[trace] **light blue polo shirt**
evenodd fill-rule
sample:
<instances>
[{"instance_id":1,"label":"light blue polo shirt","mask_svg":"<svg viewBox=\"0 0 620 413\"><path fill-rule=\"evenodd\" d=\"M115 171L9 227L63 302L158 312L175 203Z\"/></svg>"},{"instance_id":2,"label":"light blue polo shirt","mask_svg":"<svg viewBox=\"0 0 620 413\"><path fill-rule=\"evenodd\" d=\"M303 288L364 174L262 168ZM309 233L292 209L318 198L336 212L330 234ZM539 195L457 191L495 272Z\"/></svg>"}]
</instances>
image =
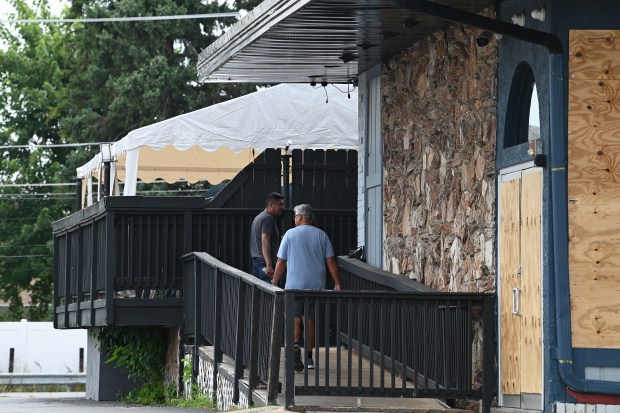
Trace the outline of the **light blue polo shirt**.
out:
<instances>
[{"instance_id":1,"label":"light blue polo shirt","mask_svg":"<svg viewBox=\"0 0 620 413\"><path fill-rule=\"evenodd\" d=\"M311 225L301 225L287 231L282 239L278 252L277 257L287 261L287 272L285 289L295 289L318 290L325 289L326 266L325 259L335 256L330 240L325 232Z\"/></svg>"}]
</instances>

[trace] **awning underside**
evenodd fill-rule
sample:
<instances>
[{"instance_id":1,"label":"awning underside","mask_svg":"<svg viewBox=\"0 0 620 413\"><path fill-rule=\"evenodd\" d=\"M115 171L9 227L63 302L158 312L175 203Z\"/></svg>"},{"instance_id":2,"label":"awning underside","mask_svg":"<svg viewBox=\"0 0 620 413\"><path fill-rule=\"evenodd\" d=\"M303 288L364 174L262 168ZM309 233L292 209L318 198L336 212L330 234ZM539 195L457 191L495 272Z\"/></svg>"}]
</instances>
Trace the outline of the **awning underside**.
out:
<instances>
[{"instance_id":1,"label":"awning underside","mask_svg":"<svg viewBox=\"0 0 620 413\"><path fill-rule=\"evenodd\" d=\"M431 34L446 27L448 21L396 7L390 0L308 0L302 1L280 0L267 0L232 27L229 31L201 53L198 64L199 80L207 82L308 83L312 81L345 83L351 82L362 72ZM445 0L434 2L460 10L478 13L493 4L492 0Z\"/></svg>"}]
</instances>

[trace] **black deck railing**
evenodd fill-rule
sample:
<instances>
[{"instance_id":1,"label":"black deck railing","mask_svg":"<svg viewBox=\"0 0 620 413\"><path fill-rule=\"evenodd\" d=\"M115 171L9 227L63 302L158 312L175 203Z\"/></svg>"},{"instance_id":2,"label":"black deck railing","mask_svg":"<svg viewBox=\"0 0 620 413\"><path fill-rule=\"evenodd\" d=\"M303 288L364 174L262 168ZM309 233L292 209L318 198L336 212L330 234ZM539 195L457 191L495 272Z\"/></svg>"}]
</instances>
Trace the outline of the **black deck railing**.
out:
<instances>
[{"instance_id":1,"label":"black deck railing","mask_svg":"<svg viewBox=\"0 0 620 413\"><path fill-rule=\"evenodd\" d=\"M492 360L484 356L482 369L483 383L473 383L472 375L474 324L482 325L482 355L492 355L493 335L493 296L489 294L469 294L430 292L365 291L285 291L286 339L285 368L286 406L294 405L294 395L351 395L405 397L422 397L427 396L451 399L482 399L487 412L490 405L493 390L493 373ZM294 368L293 337L294 308L296 300L302 300L307 313L314 317L317 329L335 329L334 334L338 339L333 346L328 341L320 348L317 334L315 339L314 370L303 370L303 385L296 385ZM336 323L335 327L331 317L335 314ZM304 365L308 355L304 354Z\"/></svg>"},{"instance_id":2,"label":"black deck railing","mask_svg":"<svg viewBox=\"0 0 620 413\"><path fill-rule=\"evenodd\" d=\"M249 236L252 219L260 212L261 208L204 208L204 199L185 197L107 197L92 206L54 223L55 257L55 322L57 328L76 328L109 325L161 325L182 323L183 255L193 251L204 251L234 267L246 271L250 271ZM356 242L355 210L317 210L317 221L332 236L336 253L343 254ZM286 212L292 223L292 213Z\"/></svg>"},{"instance_id":3,"label":"black deck railing","mask_svg":"<svg viewBox=\"0 0 620 413\"><path fill-rule=\"evenodd\" d=\"M283 321L284 299L284 291L261 281L255 277L223 263L204 253L193 253L184 257L184 274L186 286L185 291L194 291L191 300L186 300L185 312L186 323L184 332L186 337L193 337L194 348L193 360L198 360L198 346L208 343L212 345L212 357L215 362L220 363L225 355L234 361L233 375L234 391L233 399L236 404L239 399L239 385L244 373L244 369L248 369L249 396L251 401L252 390L258 386L259 381L267 384L268 402L274 402L278 392ZM213 368L212 383L217 383L218 368ZM194 376L198 375L198 363L194 362Z\"/></svg>"},{"instance_id":4,"label":"black deck railing","mask_svg":"<svg viewBox=\"0 0 620 413\"><path fill-rule=\"evenodd\" d=\"M244 368L248 369L249 397L260 381L267 384L269 402L275 401L279 371L283 370L285 390L285 407L295 405L295 395L340 395L406 397L434 397L450 399L482 399L485 413L489 411L493 393L493 294L437 292L414 281L402 279L352 259L338 257L343 287L359 291L318 291L282 290L261 282L250 275L225 265L207 254L193 253L185 257L186 290L196 291L191 301L186 298L186 337L194 337L195 348L208 342L212 347L212 358L219 362L224 354L234 361L235 403L238 399ZM293 310L296 300L303 301L306 314L312 314L316 324L314 360L315 370L294 371ZM481 337L481 362L482 382L474 381L474 339ZM285 362L280 366L280 350L284 324ZM322 341L321 336L333 338ZM306 330L303 342L308 340Z\"/></svg>"}]
</instances>

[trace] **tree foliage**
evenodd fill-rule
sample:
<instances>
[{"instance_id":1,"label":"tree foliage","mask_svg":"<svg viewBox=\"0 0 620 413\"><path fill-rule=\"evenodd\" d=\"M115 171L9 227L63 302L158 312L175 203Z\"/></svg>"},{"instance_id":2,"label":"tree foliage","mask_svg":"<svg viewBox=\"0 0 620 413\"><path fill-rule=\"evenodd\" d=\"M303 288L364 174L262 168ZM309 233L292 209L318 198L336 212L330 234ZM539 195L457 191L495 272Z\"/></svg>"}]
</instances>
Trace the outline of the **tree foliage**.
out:
<instances>
[{"instance_id":1,"label":"tree foliage","mask_svg":"<svg viewBox=\"0 0 620 413\"><path fill-rule=\"evenodd\" d=\"M0 34L4 50L0 53L0 141L2 145L23 145L61 142L60 117L57 111L59 94L67 80L64 69L68 63L62 47L64 33L59 26L19 25L11 27L5 25L0 28ZM53 268L51 233L51 222L68 209L66 202L47 188L26 188L0 187L0 284L0 298L11 303L11 318L21 317L23 309L19 294L23 291L30 290L33 303L28 317L35 320L47 318L52 294ZM20 148L16 149L4 149L0 158L0 182L4 184L43 183L57 182L58 173L66 159L67 150L36 150ZM15 1L16 18L35 18L35 12L21 1ZM44 6L39 17L50 17ZM45 199L41 189L49 193Z\"/></svg>"},{"instance_id":2,"label":"tree foliage","mask_svg":"<svg viewBox=\"0 0 620 413\"><path fill-rule=\"evenodd\" d=\"M198 54L214 40L223 28L237 20L229 18L156 21L59 24L16 24L0 26L0 145L79 143L115 141L134 129L253 91L252 86L197 84L196 65ZM53 261L52 222L70 213L75 202L71 187L39 187L19 188L2 186L0 192L0 298L11 303L11 319L24 316L19 293L31 290L33 303L27 316L34 320L47 318L52 297ZM26 148L1 149L0 183L66 183L72 181L76 168L92 157L98 147L40 149ZM191 0L73 0L63 13L66 18L197 14L232 11L226 2ZM50 17L47 0L38 0L32 8L25 0L11 0L19 19ZM260 2L255 0L239 0L234 3L237 8L250 9Z\"/></svg>"}]
</instances>

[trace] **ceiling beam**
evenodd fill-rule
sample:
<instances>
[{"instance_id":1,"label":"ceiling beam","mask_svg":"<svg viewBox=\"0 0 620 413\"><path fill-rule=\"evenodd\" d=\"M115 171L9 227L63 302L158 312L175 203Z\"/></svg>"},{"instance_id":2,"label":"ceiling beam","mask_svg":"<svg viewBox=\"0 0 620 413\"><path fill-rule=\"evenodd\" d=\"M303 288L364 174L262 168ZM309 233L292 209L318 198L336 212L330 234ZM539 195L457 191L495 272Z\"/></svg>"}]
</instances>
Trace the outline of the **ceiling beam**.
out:
<instances>
[{"instance_id":1,"label":"ceiling beam","mask_svg":"<svg viewBox=\"0 0 620 413\"><path fill-rule=\"evenodd\" d=\"M392 0L394 5L401 8L446 20L455 23L475 27L528 42L541 45L545 47L552 53L562 53L562 45L558 37L550 33L528 28L494 19L425 0Z\"/></svg>"}]
</instances>

